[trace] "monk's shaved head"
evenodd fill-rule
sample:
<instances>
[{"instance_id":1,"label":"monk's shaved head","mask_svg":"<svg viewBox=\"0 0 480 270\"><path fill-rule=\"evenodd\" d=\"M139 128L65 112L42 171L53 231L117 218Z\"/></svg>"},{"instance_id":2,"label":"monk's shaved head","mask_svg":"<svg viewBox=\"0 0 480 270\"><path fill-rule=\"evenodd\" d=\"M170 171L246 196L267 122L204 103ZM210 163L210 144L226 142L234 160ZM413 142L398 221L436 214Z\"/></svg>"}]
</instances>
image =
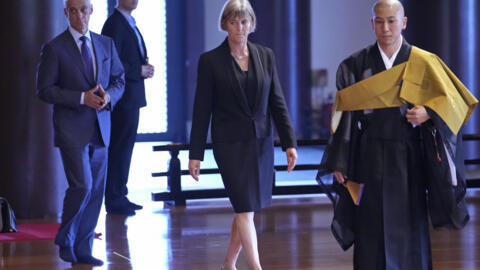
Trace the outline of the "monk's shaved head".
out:
<instances>
[{"instance_id":1,"label":"monk's shaved head","mask_svg":"<svg viewBox=\"0 0 480 270\"><path fill-rule=\"evenodd\" d=\"M372 10L372 16L375 17L378 9L387 7L394 8L400 17L404 17L404 8L401 2L397 0L380 0L374 3Z\"/></svg>"}]
</instances>

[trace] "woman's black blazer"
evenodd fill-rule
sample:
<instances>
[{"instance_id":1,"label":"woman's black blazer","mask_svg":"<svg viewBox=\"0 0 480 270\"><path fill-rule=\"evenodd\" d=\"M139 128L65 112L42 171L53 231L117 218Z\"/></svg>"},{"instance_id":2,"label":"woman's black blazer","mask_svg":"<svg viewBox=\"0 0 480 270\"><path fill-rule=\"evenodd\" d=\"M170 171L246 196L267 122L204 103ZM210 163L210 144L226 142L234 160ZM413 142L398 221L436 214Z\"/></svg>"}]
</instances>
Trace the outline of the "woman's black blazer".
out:
<instances>
[{"instance_id":1,"label":"woman's black blazer","mask_svg":"<svg viewBox=\"0 0 480 270\"><path fill-rule=\"evenodd\" d=\"M296 140L286 104L278 77L274 55L271 49L248 41L248 47L252 58L257 80L256 99L252 110L249 105L245 93L241 88L234 73L230 51L227 39L218 47L205 53L200 56L198 67L197 88L195 96L192 125L190 140L190 150L189 155L190 159L203 160L204 152L210 119L212 119L211 135L213 143L236 142L266 137L272 134L272 117L278 132L283 150L292 147L296 147Z\"/></svg>"}]
</instances>

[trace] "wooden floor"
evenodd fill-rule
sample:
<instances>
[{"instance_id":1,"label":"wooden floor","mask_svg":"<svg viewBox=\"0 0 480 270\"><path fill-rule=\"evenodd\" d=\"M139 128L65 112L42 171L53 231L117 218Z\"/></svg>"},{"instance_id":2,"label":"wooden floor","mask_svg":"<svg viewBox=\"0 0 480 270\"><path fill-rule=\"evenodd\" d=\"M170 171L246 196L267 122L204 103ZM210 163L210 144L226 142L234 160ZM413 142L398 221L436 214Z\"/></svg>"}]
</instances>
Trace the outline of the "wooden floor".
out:
<instances>
[{"instance_id":1,"label":"wooden floor","mask_svg":"<svg viewBox=\"0 0 480 270\"><path fill-rule=\"evenodd\" d=\"M232 212L226 199L214 200L190 201L187 207L164 207L162 203L150 203L134 217L126 217L102 214L96 230L104 235L94 243L94 255L104 260L106 264L98 269L220 269L228 242L229 227L232 219ZM337 270L352 269L352 251L343 252L336 243L330 233L331 208L324 197L316 196L307 197L290 197L274 198L274 204L255 216L258 233L260 256L264 269L333 269ZM434 265L434 270L480 269L480 190L470 190L468 194L468 205L472 220L463 231L432 231L432 245ZM92 269L85 265L71 265L60 260L57 255L57 249L52 240L31 242L0 243L0 269ZM237 265L238 269L247 269L246 262L242 254ZM29 220L24 222L41 222Z\"/></svg>"}]
</instances>

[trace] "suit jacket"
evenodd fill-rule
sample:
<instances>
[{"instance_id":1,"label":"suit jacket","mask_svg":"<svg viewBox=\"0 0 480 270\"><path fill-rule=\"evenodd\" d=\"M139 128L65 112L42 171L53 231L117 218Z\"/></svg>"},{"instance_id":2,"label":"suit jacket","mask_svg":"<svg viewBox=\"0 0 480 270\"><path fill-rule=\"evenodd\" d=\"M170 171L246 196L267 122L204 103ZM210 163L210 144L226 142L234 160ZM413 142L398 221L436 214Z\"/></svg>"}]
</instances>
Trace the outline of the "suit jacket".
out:
<instances>
[{"instance_id":1,"label":"suit jacket","mask_svg":"<svg viewBox=\"0 0 480 270\"><path fill-rule=\"evenodd\" d=\"M140 33L142 47L146 56L142 56L137 36L125 17L117 10L115 9L112 15L108 18L103 27L102 34L111 37L114 41L121 61L125 70L125 81L126 79L125 91L122 98L117 104L117 108L138 108L146 106L145 90L144 79L141 75L141 66L147 63L147 52L143 38Z\"/></svg>"},{"instance_id":2,"label":"suit jacket","mask_svg":"<svg viewBox=\"0 0 480 270\"><path fill-rule=\"evenodd\" d=\"M211 130L213 143L244 141L257 138L263 138L272 135L272 117L275 124L284 150L290 147L296 147L296 140L277 73L274 55L271 49L249 42L248 47L252 58L257 80L256 99L252 110L249 105L245 93L240 87L232 66L232 58L227 40L225 40L220 46L215 49L205 53L200 56L198 67L197 88L195 97L192 127L190 139L190 159L203 160L204 151L209 123L212 118Z\"/></svg>"},{"instance_id":3,"label":"suit jacket","mask_svg":"<svg viewBox=\"0 0 480 270\"><path fill-rule=\"evenodd\" d=\"M40 61L37 72L37 95L45 102L53 104L54 142L56 146L65 147L83 147L90 141L98 123L103 142L107 147L110 139L110 111L122 95L124 87L124 71L116 51L113 41L109 38L91 32L91 40L96 59L97 69L96 81L89 79L82 63L82 57L73 37L67 28L67 30L49 42L43 45ZM104 109L98 111L85 105L80 105L81 93L93 88L97 83L102 85L104 89L110 95L111 101Z\"/></svg>"}]
</instances>

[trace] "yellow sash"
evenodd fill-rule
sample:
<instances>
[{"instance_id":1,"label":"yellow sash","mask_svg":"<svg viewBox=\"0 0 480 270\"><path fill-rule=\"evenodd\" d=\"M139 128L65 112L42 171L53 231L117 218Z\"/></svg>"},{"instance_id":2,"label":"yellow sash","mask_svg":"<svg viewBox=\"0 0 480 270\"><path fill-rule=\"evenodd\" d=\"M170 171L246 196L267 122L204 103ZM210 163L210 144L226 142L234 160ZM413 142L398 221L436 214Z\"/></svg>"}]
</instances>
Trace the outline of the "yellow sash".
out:
<instances>
[{"instance_id":1,"label":"yellow sash","mask_svg":"<svg viewBox=\"0 0 480 270\"><path fill-rule=\"evenodd\" d=\"M440 58L436 55L412 46L411 54L408 61L356 83L337 92L332 114L331 133L335 132L340 121L342 111L349 111L395 107L403 106L407 102L416 105L420 105L428 107L437 113L455 135L463 124L467 122L478 101L463 84L443 62Z\"/></svg>"}]
</instances>

